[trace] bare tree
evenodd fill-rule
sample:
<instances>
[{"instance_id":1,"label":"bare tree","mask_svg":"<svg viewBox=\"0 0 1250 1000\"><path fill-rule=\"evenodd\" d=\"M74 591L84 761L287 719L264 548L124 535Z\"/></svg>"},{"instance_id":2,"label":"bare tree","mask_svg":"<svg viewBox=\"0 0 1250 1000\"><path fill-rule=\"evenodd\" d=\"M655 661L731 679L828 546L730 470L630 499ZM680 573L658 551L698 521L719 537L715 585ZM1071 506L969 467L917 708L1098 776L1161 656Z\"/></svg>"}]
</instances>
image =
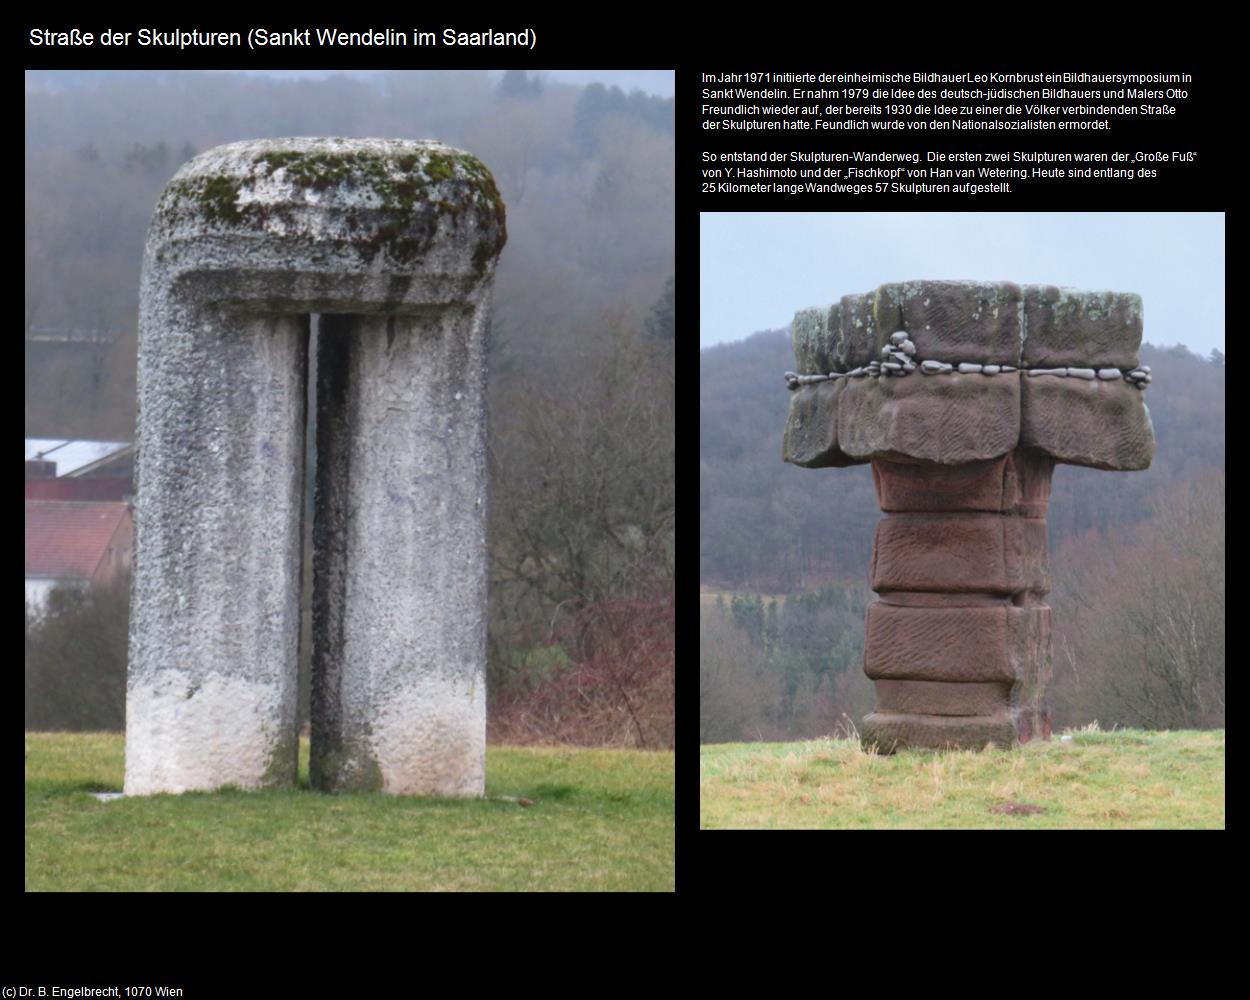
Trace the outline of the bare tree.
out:
<instances>
[{"instance_id":1,"label":"bare tree","mask_svg":"<svg viewBox=\"0 0 1250 1000\"><path fill-rule=\"evenodd\" d=\"M657 580L672 583L675 508L672 350L617 322L608 322L598 340L604 346L599 358L574 359L541 379L518 377L510 391L527 396L529 405L508 407L516 416L513 425L499 429L492 444L494 535L491 549L497 596L518 621L533 620L532 611L540 607L551 632L560 616L569 616L608 598L630 598L652 590ZM593 652L585 648L569 652L575 656Z\"/></svg>"},{"instance_id":2,"label":"bare tree","mask_svg":"<svg viewBox=\"0 0 1250 1000\"><path fill-rule=\"evenodd\" d=\"M1224 726L1225 718L1225 544L1224 473L1217 471L1181 485L1153 503L1153 517L1130 535L1087 535L1069 544L1055 558L1056 658L1056 702L1070 718L1061 720L1070 724L1097 718L1100 722L1160 728Z\"/></svg>"}]
</instances>

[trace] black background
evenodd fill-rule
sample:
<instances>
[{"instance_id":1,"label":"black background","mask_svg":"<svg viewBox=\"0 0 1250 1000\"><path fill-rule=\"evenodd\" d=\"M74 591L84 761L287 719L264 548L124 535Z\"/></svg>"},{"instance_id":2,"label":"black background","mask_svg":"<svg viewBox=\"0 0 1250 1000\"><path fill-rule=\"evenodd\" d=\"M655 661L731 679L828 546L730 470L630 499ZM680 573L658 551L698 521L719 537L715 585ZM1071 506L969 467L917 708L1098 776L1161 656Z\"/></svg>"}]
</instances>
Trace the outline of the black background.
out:
<instances>
[{"instance_id":1,"label":"black background","mask_svg":"<svg viewBox=\"0 0 1250 1000\"><path fill-rule=\"evenodd\" d=\"M584 9L561 19L513 8L504 17L413 7L342 20L314 12L280 19L264 9L231 18L201 7L144 21L98 14L70 22L55 9L46 23L29 11L19 39L26 68L195 69L199 68L420 69L674 68L676 73L678 487L677 898L654 908L643 902L607 905L613 924L559 921L514 920L510 911L487 915L476 905L446 927L476 958L464 970L517 977L518 988L550 989L546 974L563 971L571 949L588 948L585 958L641 962L641 949L658 940L661 953L696 952L704 929L719 929L764 946L778 943L783 911L805 926L789 939L802 941L834 922L842 946L911 918L930 928L938 912L972 914L987 903L992 924L1039 915L1064 885L1086 884L1079 908L1110 898L1123 919L1122 887L1136 885L1147 852L1152 873L1169 864L1154 844L1075 841L1070 833L1041 844L948 832L936 843L897 833L883 838L699 831L697 691L698 215L700 211L888 210L929 211L1220 211L1228 208L1225 149L1245 118L1224 88L1234 77L1223 50L1233 39L1188 40L1172 25L1147 43L1085 20L1076 28L1042 15L1028 28L1012 28L986 7L966 16L985 22L981 29L959 24L957 47L943 40L953 14L910 15L880 7L861 25L824 26L846 11L781 8L724 23L725 11L706 9L692 27L671 23L675 13ZM448 988L429 979L437 967L455 968L454 943L442 950L443 909L459 901L239 899L88 899L74 902L26 895L21 940L8 942L30 972L59 973L101 948L94 981L116 981L116 970L151 971L159 954L180 972L171 982L219 984L187 991L186 996L287 995L259 987L269 977L292 986L311 973L326 987L343 972L362 974L352 995L378 995L363 983L402 971L401 983L415 991ZM700 129L701 74L751 69L782 71L1188 71L1195 76L1177 119L1115 119L1110 133L706 132ZM1198 164L1163 170L1153 183L1068 182L1037 185L1019 197L991 195L852 199L700 196L701 149L784 148L1091 148L1197 149ZM501 49L200 49L30 48L30 26L64 30L73 24L82 28L239 30L255 24L277 29L316 24L350 30L391 25L432 30L536 27L540 44L533 52ZM1157 909L1172 892L1198 893L1193 870L1182 880L1151 878L1151 901ZM246 989L223 991L236 962L255 960L268 970ZM560 962L514 947L543 930L560 944ZM630 924L639 936L628 948L602 931ZM658 918L659 937L631 919L637 905ZM734 944L716 952L721 967L743 952ZM65 938L64 924L83 928L90 943ZM1069 937L1089 915L1068 913ZM954 922L938 920L938 939L954 932Z\"/></svg>"}]
</instances>

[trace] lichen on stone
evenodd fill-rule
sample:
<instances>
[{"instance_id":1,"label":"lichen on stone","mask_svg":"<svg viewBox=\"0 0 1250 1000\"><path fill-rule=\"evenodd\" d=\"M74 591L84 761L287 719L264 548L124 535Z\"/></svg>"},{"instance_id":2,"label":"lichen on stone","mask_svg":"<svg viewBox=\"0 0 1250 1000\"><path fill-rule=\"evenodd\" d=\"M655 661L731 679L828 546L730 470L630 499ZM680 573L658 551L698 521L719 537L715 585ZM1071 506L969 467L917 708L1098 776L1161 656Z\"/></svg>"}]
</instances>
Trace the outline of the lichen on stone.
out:
<instances>
[{"instance_id":1,"label":"lichen on stone","mask_svg":"<svg viewBox=\"0 0 1250 1000\"><path fill-rule=\"evenodd\" d=\"M157 225L169 232L182 220L198 219L219 227L245 226L281 234L299 226L302 209L337 191L342 194L329 202L343 217L348 237L368 261L384 251L395 264L412 265L427 251L443 218L458 228L470 212L480 229L472 254L473 266L481 272L499 252L506 240L505 208L492 175L475 156L431 143L424 148L406 143L360 145L344 140L329 140L300 146L246 149L241 157L200 164L201 170L175 179L165 190L158 211ZM292 198L283 195L283 185L309 194Z\"/></svg>"}]
</instances>

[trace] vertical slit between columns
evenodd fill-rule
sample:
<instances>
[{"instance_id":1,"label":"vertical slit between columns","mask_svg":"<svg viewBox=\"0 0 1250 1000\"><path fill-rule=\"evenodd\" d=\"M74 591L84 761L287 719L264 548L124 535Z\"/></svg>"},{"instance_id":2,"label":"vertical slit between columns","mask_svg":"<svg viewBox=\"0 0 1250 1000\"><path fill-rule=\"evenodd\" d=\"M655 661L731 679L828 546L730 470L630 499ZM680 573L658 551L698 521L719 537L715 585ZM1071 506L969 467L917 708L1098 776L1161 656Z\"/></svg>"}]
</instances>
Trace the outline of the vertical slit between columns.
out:
<instances>
[{"instance_id":1,"label":"vertical slit between columns","mask_svg":"<svg viewBox=\"0 0 1250 1000\"><path fill-rule=\"evenodd\" d=\"M313 789L332 792L356 787L351 769L357 750L345 729L347 708L343 705L345 596L350 512L347 507L351 458L346 432L351 421L349 380L356 323L351 315L323 314L316 318L313 351L315 359L315 389L310 398L309 434L313 456L313 487L309 518L312 527L310 704L310 782Z\"/></svg>"},{"instance_id":2,"label":"vertical slit between columns","mask_svg":"<svg viewBox=\"0 0 1250 1000\"><path fill-rule=\"evenodd\" d=\"M310 318L307 348L307 379L305 401L304 440L304 475L301 521L300 637L299 642L299 724L301 736L310 735L311 705L312 617L314 498L316 475L316 424L317 344L321 317L313 313Z\"/></svg>"}]
</instances>

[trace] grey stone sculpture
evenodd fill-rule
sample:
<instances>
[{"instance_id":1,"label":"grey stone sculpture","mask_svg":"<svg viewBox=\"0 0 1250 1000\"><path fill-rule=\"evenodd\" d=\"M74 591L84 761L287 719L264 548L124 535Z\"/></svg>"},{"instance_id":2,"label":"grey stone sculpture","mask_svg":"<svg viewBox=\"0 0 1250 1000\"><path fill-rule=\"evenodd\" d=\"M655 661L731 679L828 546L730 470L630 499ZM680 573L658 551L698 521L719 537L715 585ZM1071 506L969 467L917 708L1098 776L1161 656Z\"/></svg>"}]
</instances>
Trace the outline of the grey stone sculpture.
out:
<instances>
[{"instance_id":1,"label":"grey stone sculpture","mask_svg":"<svg viewBox=\"0 0 1250 1000\"><path fill-rule=\"evenodd\" d=\"M484 788L485 700L485 323L494 266L505 239L505 209L489 171L473 156L437 143L363 139L293 139L238 142L202 153L177 172L160 199L148 234L141 290L136 538L128 678L125 793L142 794L236 786L294 786L297 772L297 686L309 315L319 314L313 616L312 784L321 790L378 789L395 793L481 795Z\"/></svg>"},{"instance_id":2,"label":"grey stone sculpture","mask_svg":"<svg viewBox=\"0 0 1250 1000\"><path fill-rule=\"evenodd\" d=\"M1053 465L1066 463L1108 470L1143 470L1151 464L1155 438L1143 395L1151 372L1138 364L1143 308L1139 295L995 282L918 281L883 285L866 295L847 295L830 308L804 310L794 317L793 336L798 372L785 373L792 392L783 459L813 469L871 462L878 501L886 517L878 524L869 576L880 598L869 606L865 634L865 673L876 683L877 709L863 720L863 744L887 753L903 747L980 749L990 743L1007 748L1050 734L1051 718L1044 693L1052 671L1046 517Z\"/></svg>"}]
</instances>

